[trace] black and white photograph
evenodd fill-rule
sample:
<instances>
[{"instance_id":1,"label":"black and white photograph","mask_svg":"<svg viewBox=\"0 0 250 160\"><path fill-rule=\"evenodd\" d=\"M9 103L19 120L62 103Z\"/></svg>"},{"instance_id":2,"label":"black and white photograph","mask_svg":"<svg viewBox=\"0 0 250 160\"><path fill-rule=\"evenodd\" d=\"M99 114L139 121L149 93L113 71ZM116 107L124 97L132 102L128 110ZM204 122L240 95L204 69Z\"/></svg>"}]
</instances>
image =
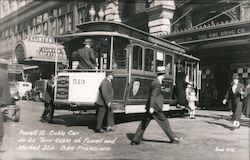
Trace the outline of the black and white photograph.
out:
<instances>
[{"instance_id":1,"label":"black and white photograph","mask_svg":"<svg viewBox=\"0 0 250 160\"><path fill-rule=\"evenodd\" d=\"M250 160L250 0L0 0L0 160L162 160Z\"/></svg>"}]
</instances>

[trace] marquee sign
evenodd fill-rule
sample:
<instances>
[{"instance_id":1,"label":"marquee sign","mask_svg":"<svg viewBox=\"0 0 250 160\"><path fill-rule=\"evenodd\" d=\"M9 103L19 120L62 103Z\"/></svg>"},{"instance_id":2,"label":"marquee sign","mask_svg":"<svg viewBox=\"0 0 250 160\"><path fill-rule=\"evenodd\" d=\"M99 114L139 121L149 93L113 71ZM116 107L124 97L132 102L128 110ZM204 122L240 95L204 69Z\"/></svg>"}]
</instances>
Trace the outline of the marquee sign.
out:
<instances>
[{"instance_id":1,"label":"marquee sign","mask_svg":"<svg viewBox=\"0 0 250 160\"><path fill-rule=\"evenodd\" d=\"M63 55L62 51L61 50L61 49L52 48L48 47L41 47L39 50L39 55L45 56L49 56L52 57L56 56L56 52L57 52L57 56L62 57Z\"/></svg>"},{"instance_id":2,"label":"marquee sign","mask_svg":"<svg viewBox=\"0 0 250 160\"><path fill-rule=\"evenodd\" d=\"M61 44L57 44L54 39L53 37L50 37L38 35L28 35L26 39L21 41L18 41L16 46L15 49L15 55L18 62L31 61L37 61L54 62L56 61L60 63L65 63L67 62L67 58L66 53L63 46Z\"/></svg>"},{"instance_id":3,"label":"marquee sign","mask_svg":"<svg viewBox=\"0 0 250 160\"><path fill-rule=\"evenodd\" d=\"M27 35L27 38L25 38L29 41L35 42L50 43L55 43L55 39L52 37L37 35Z\"/></svg>"},{"instance_id":4,"label":"marquee sign","mask_svg":"<svg viewBox=\"0 0 250 160\"><path fill-rule=\"evenodd\" d=\"M187 44L192 43L218 39L229 38L239 36L250 35L250 22L240 23L241 22L238 23L221 25L212 27L208 27L204 28L181 32L164 37L169 40L175 41L176 43L183 44Z\"/></svg>"}]
</instances>

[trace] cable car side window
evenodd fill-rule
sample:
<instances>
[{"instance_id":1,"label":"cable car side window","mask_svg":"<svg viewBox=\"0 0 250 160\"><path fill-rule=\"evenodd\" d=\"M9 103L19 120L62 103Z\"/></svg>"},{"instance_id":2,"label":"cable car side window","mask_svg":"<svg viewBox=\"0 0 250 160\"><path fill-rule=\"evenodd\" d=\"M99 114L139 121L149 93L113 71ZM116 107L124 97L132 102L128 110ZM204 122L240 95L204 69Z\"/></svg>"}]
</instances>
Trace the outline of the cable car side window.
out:
<instances>
[{"instance_id":1,"label":"cable car side window","mask_svg":"<svg viewBox=\"0 0 250 160\"><path fill-rule=\"evenodd\" d=\"M165 57L165 62L166 74L168 75L172 75L172 71L173 67L172 68L173 62L173 57L170 55L166 54Z\"/></svg>"},{"instance_id":2,"label":"cable car side window","mask_svg":"<svg viewBox=\"0 0 250 160\"><path fill-rule=\"evenodd\" d=\"M143 48L139 46L135 45L133 47L133 58L132 69L141 70L142 70L142 58Z\"/></svg>"},{"instance_id":3,"label":"cable car side window","mask_svg":"<svg viewBox=\"0 0 250 160\"><path fill-rule=\"evenodd\" d=\"M162 52L158 51L157 50L156 59L156 64L157 68L156 66L156 71L160 69L159 68L163 67L164 65L164 54Z\"/></svg>"},{"instance_id":4,"label":"cable car side window","mask_svg":"<svg viewBox=\"0 0 250 160\"><path fill-rule=\"evenodd\" d=\"M154 72L154 50L147 48L145 49L144 64L144 69L145 71Z\"/></svg>"}]
</instances>

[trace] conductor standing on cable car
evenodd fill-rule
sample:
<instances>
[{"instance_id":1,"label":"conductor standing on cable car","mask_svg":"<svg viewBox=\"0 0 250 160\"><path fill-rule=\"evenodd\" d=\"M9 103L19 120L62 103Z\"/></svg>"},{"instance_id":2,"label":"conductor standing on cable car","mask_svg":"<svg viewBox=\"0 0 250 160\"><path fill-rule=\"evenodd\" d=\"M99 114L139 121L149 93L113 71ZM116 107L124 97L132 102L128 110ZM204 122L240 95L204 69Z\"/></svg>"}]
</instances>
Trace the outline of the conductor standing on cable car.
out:
<instances>
[{"instance_id":1,"label":"conductor standing on cable car","mask_svg":"<svg viewBox=\"0 0 250 160\"><path fill-rule=\"evenodd\" d=\"M164 68L164 66L157 74L157 78L153 80L150 86L150 90L149 97L146 107L146 114L143 118L140 124L132 141L131 140L131 145L139 145L143 137L144 132L149 123L152 117L156 120L156 121L167 135L170 139L170 143L179 143L180 138L177 138L175 134L172 132L171 128L167 119L164 115L162 110L163 106L163 102L162 87L162 82L165 77L166 72Z\"/></svg>"},{"instance_id":2,"label":"conductor standing on cable car","mask_svg":"<svg viewBox=\"0 0 250 160\"><path fill-rule=\"evenodd\" d=\"M90 39L85 39L84 43L83 44L85 45L84 48L82 48L74 52L73 53L72 57L74 58L76 57L78 59L79 63L77 67L77 69L96 69L97 65L96 60L96 55L95 51L91 48L92 42L92 40Z\"/></svg>"}]
</instances>

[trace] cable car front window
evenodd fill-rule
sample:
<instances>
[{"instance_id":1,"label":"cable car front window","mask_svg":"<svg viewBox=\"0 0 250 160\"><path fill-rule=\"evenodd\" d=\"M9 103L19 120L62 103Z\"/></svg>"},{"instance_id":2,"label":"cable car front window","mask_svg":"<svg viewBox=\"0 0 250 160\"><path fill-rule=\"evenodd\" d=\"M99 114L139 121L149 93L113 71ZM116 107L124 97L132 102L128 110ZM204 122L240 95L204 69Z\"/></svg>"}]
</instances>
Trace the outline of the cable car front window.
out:
<instances>
[{"instance_id":1,"label":"cable car front window","mask_svg":"<svg viewBox=\"0 0 250 160\"><path fill-rule=\"evenodd\" d=\"M123 38L119 37L114 37L114 49L112 61L113 60L112 66L113 64L113 69L126 69L127 65L127 47L129 44L130 43L128 39Z\"/></svg>"},{"instance_id":2,"label":"cable car front window","mask_svg":"<svg viewBox=\"0 0 250 160\"><path fill-rule=\"evenodd\" d=\"M72 69L94 69L92 70L101 69L110 69L110 63L111 43L111 37L107 36L93 36L89 37L83 37L77 38L71 41L69 45L69 49L72 54Z\"/></svg>"}]
</instances>

